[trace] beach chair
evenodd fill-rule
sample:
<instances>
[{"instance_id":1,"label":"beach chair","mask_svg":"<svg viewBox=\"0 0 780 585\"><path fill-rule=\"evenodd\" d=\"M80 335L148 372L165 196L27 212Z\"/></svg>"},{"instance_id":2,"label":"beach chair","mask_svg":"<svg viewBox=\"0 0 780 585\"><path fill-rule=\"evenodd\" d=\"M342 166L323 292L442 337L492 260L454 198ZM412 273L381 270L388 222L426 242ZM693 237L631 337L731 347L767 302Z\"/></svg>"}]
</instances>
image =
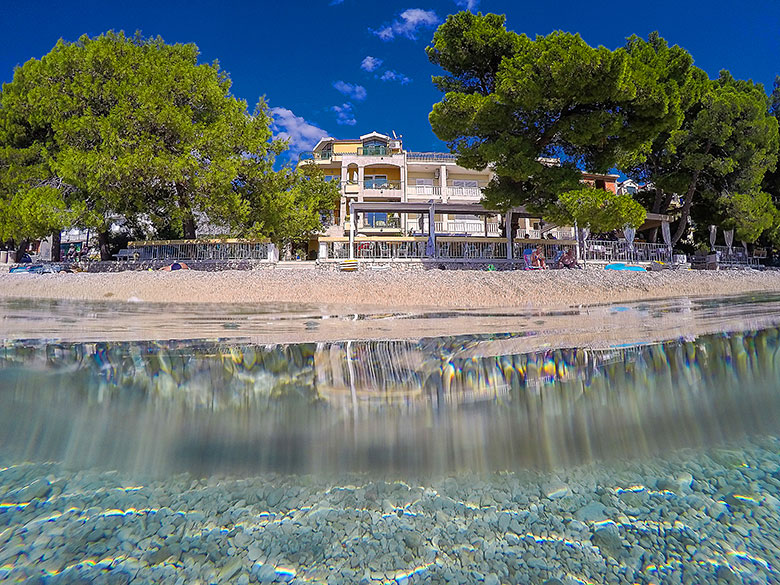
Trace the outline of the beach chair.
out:
<instances>
[{"instance_id":1,"label":"beach chair","mask_svg":"<svg viewBox=\"0 0 780 585\"><path fill-rule=\"evenodd\" d=\"M562 249L560 249L555 252L555 255L553 259L549 265L550 268L561 268L560 264L560 260L562 257L564 253Z\"/></svg>"}]
</instances>

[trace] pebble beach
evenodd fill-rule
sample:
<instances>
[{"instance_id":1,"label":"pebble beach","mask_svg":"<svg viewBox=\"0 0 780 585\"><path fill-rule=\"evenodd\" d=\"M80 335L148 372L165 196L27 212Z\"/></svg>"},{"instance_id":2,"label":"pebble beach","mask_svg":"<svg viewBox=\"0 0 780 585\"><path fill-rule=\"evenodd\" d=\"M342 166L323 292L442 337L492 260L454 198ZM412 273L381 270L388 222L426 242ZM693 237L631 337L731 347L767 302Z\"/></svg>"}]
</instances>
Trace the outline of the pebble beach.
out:
<instances>
[{"instance_id":1,"label":"pebble beach","mask_svg":"<svg viewBox=\"0 0 780 585\"><path fill-rule=\"evenodd\" d=\"M541 585L700 583L777 584L776 564L780 561L780 500L773 496L780 488L780 440L759 436L749 441L704 451L684 450L662 459L591 465L543 473L529 470L485 476L466 474L435 478L397 479L355 474L340 477L279 475L198 478L185 474L146 481L100 470L69 471L51 463L0 467L0 581L36 583L237 583L324 583L406 585L416 583L536 584Z\"/></svg>"},{"instance_id":2,"label":"pebble beach","mask_svg":"<svg viewBox=\"0 0 780 585\"><path fill-rule=\"evenodd\" d=\"M425 271L362 271L355 273L342 273L318 270L273 270L202 272L198 271L89 273L38 275L0 274L0 298L53 299L136 301L164 303L298 303L347 307L380 307L387 310L419 307L468 309L473 308L560 307L688 296L714 296L756 292L780 292L780 271L666 271L642 273L606 271L602 269L590 268L583 270L513 271L502 272L429 270Z\"/></svg>"}]
</instances>

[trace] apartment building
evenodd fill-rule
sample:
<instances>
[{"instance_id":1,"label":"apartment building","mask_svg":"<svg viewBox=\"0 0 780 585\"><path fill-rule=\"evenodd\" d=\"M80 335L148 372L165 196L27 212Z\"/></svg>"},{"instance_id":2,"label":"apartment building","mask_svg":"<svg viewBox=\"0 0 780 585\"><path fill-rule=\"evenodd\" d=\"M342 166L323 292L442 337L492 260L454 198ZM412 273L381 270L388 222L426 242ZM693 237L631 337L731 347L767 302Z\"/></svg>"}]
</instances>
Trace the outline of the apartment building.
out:
<instances>
[{"instance_id":1,"label":"apartment building","mask_svg":"<svg viewBox=\"0 0 780 585\"><path fill-rule=\"evenodd\" d=\"M302 154L300 164L312 161L320 167L327 177L340 183L342 197L326 235L341 236L350 229L349 202L391 202L480 203L484 189L493 177L493 172L488 168L478 171L458 166L455 156L449 153L417 152L404 150L401 138L372 132L355 139L338 140L328 137L322 138L312 151ZM395 214L391 212L378 212L361 215L355 228L358 233L365 235L381 235L427 233L427 216L411 214ZM435 214L436 233L500 236L499 217L487 218L469 214L455 215ZM516 227L518 236L541 237L549 233L556 237L571 237L571 228L555 226L543 226L541 220L522 218ZM616 175L583 174L583 180L597 187L616 191Z\"/></svg>"}]
</instances>

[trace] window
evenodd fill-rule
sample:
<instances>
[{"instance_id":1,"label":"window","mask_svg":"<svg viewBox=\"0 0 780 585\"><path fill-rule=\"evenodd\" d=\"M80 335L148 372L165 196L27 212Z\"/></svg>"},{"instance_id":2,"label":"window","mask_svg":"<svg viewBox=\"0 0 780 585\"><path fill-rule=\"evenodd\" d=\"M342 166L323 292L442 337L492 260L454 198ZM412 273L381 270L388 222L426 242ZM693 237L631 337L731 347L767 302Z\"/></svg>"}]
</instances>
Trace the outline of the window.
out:
<instances>
[{"instance_id":1,"label":"window","mask_svg":"<svg viewBox=\"0 0 780 585\"><path fill-rule=\"evenodd\" d=\"M387 175L364 175L364 187L367 189L377 189L389 186L388 185Z\"/></svg>"},{"instance_id":2,"label":"window","mask_svg":"<svg viewBox=\"0 0 780 585\"><path fill-rule=\"evenodd\" d=\"M601 179L597 179L595 182L595 186L597 189L606 190L606 185L605 180Z\"/></svg>"},{"instance_id":3,"label":"window","mask_svg":"<svg viewBox=\"0 0 780 585\"><path fill-rule=\"evenodd\" d=\"M388 214L385 212L369 212L365 214L365 222L368 226L373 227L385 227L387 224Z\"/></svg>"},{"instance_id":4,"label":"window","mask_svg":"<svg viewBox=\"0 0 780 585\"><path fill-rule=\"evenodd\" d=\"M364 155L370 155L381 156L387 154L387 147L385 142L377 139L372 139L364 142L362 151Z\"/></svg>"},{"instance_id":5,"label":"window","mask_svg":"<svg viewBox=\"0 0 780 585\"><path fill-rule=\"evenodd\" d=\"M629 194L633 195L637 193L637 188L633 186L627 186L626 188L626 192Z\"/></svg>"},{"instance_id":6,"label":"window","mask_svg":"<svg viewBox=\"0 0 780 585\"><path fill-rule=\"evenodd\" d=\"M479 184L477 180L452 180L453 189L459 194L464 195L480 195Z\"/></svg>"},{"instance_id":7,"label":"window","mask_svg":"<svg viewBox=\"0 0 780 585\"><path fill-rule=\"evenodd\" d=\"M423 178L418 178L415 180L416 184L416 193L423 195L433 195L433 179Z\"/></svg>"}]
</instances>

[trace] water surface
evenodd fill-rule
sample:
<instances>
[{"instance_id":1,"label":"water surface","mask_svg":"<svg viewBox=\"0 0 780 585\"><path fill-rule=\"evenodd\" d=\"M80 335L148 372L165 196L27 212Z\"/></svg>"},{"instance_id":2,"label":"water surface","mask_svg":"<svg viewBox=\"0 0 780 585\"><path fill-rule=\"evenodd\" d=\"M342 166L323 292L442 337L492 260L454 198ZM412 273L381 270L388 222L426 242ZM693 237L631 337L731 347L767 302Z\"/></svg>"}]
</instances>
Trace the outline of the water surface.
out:
<instances>
[{"instance_id":1,"label":"water surface","mask_svg":"<svg viewBox=\"0 0 780 585\"><path fill-rule=\"evenodd\" d=\"M780 535L780 298L766 295L711 299L681 299L557 311L351 313L324 307L193 307L132 304L5 301L2 307L0 359L0 580L153 582L602 583L780 582L776 568Z\"/></svg>"}]
</instances>

